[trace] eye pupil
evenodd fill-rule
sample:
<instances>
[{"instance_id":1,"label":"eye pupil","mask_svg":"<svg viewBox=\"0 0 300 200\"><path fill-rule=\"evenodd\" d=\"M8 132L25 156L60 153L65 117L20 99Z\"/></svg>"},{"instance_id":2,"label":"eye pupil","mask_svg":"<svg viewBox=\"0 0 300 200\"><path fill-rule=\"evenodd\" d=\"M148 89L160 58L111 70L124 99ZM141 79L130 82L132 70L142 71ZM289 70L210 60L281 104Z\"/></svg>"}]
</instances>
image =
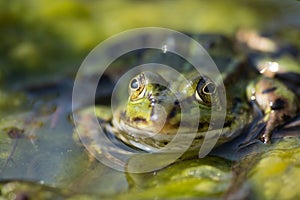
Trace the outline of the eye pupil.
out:
<instances>
[{"instance_id":1,"label":"eye pupil","mask_svg":"<svg viewBox=\"0 0 300 200\"><path fill-rule=\"evenodd\" d=\"M214 92L215 90L216 89L214 84L213 83L209 83L204 87L203 91L208 94L210 94Z\"/></svg>"},{"instance_id":2,"label":"eye pupil","mask_svg":"<svg viewBox=\"0 0 300 200\"><path fill-rule=\"evenodd\" d=\"M130 87L133 89L137 89L139 86L137 79L133 79L130 84Z\"/></svg>"}]
</instances>

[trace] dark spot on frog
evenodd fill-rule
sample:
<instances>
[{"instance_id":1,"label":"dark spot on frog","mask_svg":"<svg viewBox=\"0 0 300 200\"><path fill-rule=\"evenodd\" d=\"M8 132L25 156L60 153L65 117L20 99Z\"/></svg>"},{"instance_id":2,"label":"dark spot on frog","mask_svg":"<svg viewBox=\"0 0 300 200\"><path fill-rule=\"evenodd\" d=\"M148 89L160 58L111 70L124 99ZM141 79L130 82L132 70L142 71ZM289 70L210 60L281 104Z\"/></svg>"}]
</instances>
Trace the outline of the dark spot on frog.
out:
<instances>
[{"instance_id":1,"label":"dark spot on frog","mask_svg":"<svg viewBox=\"0 0 300 200\"><path fill-rule=\"evenodd\" d=\"M209 128L209 123L207 122L202 122L198 124L198 130L203 131L207 130L208 126Z\"/></svg>"},{"instance_id":2,"label":"dark spot on frog","mask_svg":"<svg viewBox=\"0 0 300 200\"><path fill-rule=\"evenodd\" d=\"M155 83L155 87L158 88L158 91L162 91L167 89L165 86L157 83L156 85Z\"/></svg>"},{"instance_id":3,"label":"dark spot on frog","mask_svg":"<svg viewBox=\"0 0 300 200\"><path fill-rule=\"evenodd\" d=\"M214 49L212 48L216 47L216 41L210 41L206 46L207 49Z\"/></svg>"},{"instance_id":4,"label":"dark spot on frog","mask_svg":"<svg viewBox=\"0 0 300 200\"><path fill-rule=\"evenodd\" d=\"M271 106L271 109L274 110L279 110L284 109L285 105L285 101L280 98L279 98L275 100Z\"/></svg>"},{"instance_id":5,"label":"dark spot on frog","mask_svg":"<svg viewBox=\"0 0 300 200\"><path fill-rule=\"evenodd\" d=\"M270 87L272 88L268 88L262 91L262 94L267 94L272 92L276 90L278 88L276 87Z\"/></svg>"},{"instance_id":6,"label":"dark spot on frog","mask_svg":"<svg viewBox=\"0 0 300 200\"><path fill-rule=\"evenodd\" d=\"M232 121L227 121L224 123L224 127L230 127L232 123Z\"/></svg>"},{"instance_id":7,"label":"dark spot on frog","mask_svg":"<svg viewBox=\"0 0 300 200\"><path fill-rule=\"evenodd\" d=\"M175 102L174 100L174 105L177 106L179 105L179 101L177 99Z\"/></svg>"},{"instance_id":8,"label":"dark spot on frog","mask_svg":"<svg viewBox=\"0 0 300 200\"><path fill-rule=\"evenodd\" d=\"M170 142L167 141L164 141L163 144L166 145Z\"/></svg>"},{"instance_id":9,"label":"dark spot on frog","mask_svg":"<svg viewBox=\"0 0 300 200\"><path fill-rule=\"evenodd\" d=\"M177 108L174 106L168 116L168 119L170 119L176 116L177 112Z\"/></svg>"},{"instance_id":10,"label":"dark spot on frog","mask_svg":"<svg viewBox=\"0 0 300 200\"><path fill-rule=\"evenodd\" d=\"M23 135L24 131L23 129L20 129L16 127L11 127L6 129L7 133L10 138L15 139L21 138L25 135Z\"/></svg>"},{"instance_id":11,"label":"dark spot on frog","mask_svg":"<svg viewBox=\"0 0 300 200\"><path fill-rule=\"evenodd\" d=\"M200 140L204 139L204 136L202 135L197 136L195 139Z\"/></svg>"},{"instance_id":12,"label":"dark spot on frog","mask_svg":"<svg viewBox=\"0 0 300 200\"><path fill-rule=\"evenodd\" d=\"M286 121L290 120L291 118L291 116L287 115L284 114L282 117L283 120Z\"/></svg>"},{"instance_id":13,"label":"dark spot on frog","mask_svg":"<svg viewBox=\"0 0 300 200\"><path fill-rule=\"evenodd\" d=\"M146 119L142 117L134 117L133 120L135 122L146 122Z\"/></svg>"}]
</instances>

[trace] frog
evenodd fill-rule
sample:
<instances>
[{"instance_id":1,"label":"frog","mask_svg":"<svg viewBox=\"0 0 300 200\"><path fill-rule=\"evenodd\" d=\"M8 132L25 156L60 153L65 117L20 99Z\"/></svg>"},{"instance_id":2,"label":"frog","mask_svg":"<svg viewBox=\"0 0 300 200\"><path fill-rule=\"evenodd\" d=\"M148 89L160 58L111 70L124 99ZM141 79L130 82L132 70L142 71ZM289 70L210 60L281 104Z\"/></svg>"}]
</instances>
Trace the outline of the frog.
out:
<instances>
[{"instance_id":1,"label":"frog","mask_svg":"<svg viewBox=\"0 0 300 200\"><path fill-rule=\"evenodd\" d=\"M128 83L128 98L124 100L120 107L112 113L108 114L111 110L97 105L95 109L99 122L105 133L113 135L117 140L130 147L147 152L154 152L167 146L175 137L180 127L182 131L183 144L186 137L193 134L190 123L196 115L199 122L190 149L198 149L203 142L206 135L218 137L216 147L246 133L255 134L262 143L271 143L272 132L297 115L299 111L299 100L296 94L283 83L274 77L267 76L262 73L247 59L247 55L235 52L233 41L224 36L216 35L201 35L191 36L201 42L216 63L221 73L220 77L226 89L226 101L227 105L224 124L221 130L213 130L209 128L212 110L217 108L222 100L218 97L222 95L218 89L220 86L209 77L204 74L196 73L190 66L184 65L183 73L186 79L170 77L163 72L146 70L135 74ZM162 61L161 57L153 54L143 56L154 61ZM261 125L259 130L250 124L254 122ZM198 112L194 112L195 107L200 110L200 117ZM179 150L182 144L179 140L177 146ZM182 104L186 105L185 112L181 108ZM245 131L248 127L254 130ZM266 64L266 71L270 70ZM178 62L179 68L182 63ZM181 118L184 114L185 119Z\"/></svg>"}]
</instances>

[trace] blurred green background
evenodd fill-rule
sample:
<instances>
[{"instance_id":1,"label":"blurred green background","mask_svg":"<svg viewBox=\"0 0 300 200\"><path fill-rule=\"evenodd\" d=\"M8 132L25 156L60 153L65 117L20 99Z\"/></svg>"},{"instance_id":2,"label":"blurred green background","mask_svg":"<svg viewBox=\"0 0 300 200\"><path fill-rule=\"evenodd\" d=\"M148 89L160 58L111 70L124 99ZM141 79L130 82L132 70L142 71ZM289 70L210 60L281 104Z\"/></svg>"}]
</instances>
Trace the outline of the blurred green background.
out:
<instances>
[{"instance_id":1,"label":"blurred green background","mask_svg":"<svg viewBox=\"0 0 300 200\"><path fill-rule=\"evenodd\" d=\"M84 58L97 44L113 35L132 28L150 26L158 26L192 33L207 32L215 32L230 35L234 34L239 28L248 28L262 30L280 30L292 27L300 27L300 14L299 10L300 6L298 1L258 1L216 1L202 0L174 1L170 0L160 1L143 1L133 0L123 1L119 0L111 1L79 0L28 0L24 1L16 0L0 0L0 7L0 82L4 85L10 85L20 81L27 81L51 79L60 76L74 76Z\"/></svg>"}]
</instances>

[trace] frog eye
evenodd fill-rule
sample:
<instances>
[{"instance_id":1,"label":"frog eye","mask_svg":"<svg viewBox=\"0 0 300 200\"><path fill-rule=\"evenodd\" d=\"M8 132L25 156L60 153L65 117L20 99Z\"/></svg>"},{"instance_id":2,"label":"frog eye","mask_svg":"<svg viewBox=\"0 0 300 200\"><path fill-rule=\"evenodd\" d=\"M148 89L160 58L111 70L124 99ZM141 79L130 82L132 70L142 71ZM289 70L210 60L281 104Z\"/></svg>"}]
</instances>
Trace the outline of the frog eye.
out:
<instances>
[{"instance_id":1,"label":"frog eye","mask_svg":"<svg viewBox=\"0 0 300 200\"><path fill-rule=\"evenodd\" d=\"M136 100L141 98L144 97L145 93L145 77L143 73L140 74L133 78L131 80L129 83L129 87L130 99L132 100Z\"/></svg>"},{"instance_id":2,"label":"frog eye","mask_svg":"<svg viewBox=\"0 0 300 200\"><path fill-rule=\"evenodd\" d=\"M202 92L205 94L211 94L215 93L216 89L216 87L214 83L213 82L209 82L205 84L202 88Z\"/></svg>"},{"instance_id":3,"label":"frog eye","mask_svg":"<svg viewBox=\"0 0 300 200\"><path fill-rule=\"evenodd\" d=\"M130 82L130 89L135 90L139 88L140 87L139 84L139 80L138 82L137 78L133 78Z\"/></svg>"},{"instance_id":4,"label":"frog eye","mask_svg":"<svg viewBox=\"0 0 300 200\"><path fill-rule=\"evenodd\" d=\"M211 99L213 94L215 94L216 90L216 85L210 80L206 78L201 78L198 83L196 89L195 96L197 100L203 103L211 105Z\"/></svg>"}]
</instances>

